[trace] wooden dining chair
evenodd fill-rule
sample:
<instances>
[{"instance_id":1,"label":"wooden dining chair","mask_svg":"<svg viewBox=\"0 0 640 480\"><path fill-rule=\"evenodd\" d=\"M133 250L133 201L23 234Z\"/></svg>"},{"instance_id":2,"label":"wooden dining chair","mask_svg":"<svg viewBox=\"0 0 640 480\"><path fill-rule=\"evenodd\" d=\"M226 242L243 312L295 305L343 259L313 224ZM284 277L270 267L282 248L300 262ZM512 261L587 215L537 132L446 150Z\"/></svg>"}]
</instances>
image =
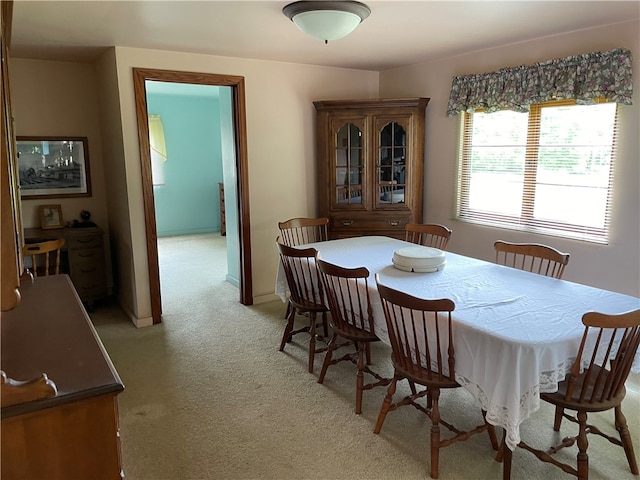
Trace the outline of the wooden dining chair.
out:
<instances>
[{"instance_id":1,"label":"wooden dining chair","mask_svg":"<svg viewBox=\"0 0 640 480\"><path fill-rule=\"evenodd\" d=\"M61 254L61 250L65 242L64 238L34 243L29 243L24 245L22 250L24 255L30 257L31 263L31 267L29 271L34 277L38 277L38 270L46 276L60 273ZM44 267L38 266L38 259L42 259L40 263L44 263ZM53 265L52 263L53 256Z\"/></svg>"},{"instance_id":2,"label":"wooden dining chair","mask_svg":"<svg viewBox=\"0 0 640 480\"><path fill-rule=\"evenodd\" d=\"M471 435L487 431L493 449L498 450L498 442L494 426L489 424L484 418L484 423L468 431L463 431L441 418L439 406L440 390L462 387L455 379L455 355L451 313L455 308L454 302L449 299L426 300L414 297L381 284L376 273L376 281L386 320L392 351L392 363L394 367L394 376L381 407L374 430L375 435L380 432L388 413L403 406L411 405L429 416L432 422L430 440L430 449L431 477L437 479L439 472L439 450L461 440L467 440ZM394 403L393 399L398 382L405 379L408 381L412 393ZM440 431L441 424L455 434L443 440ZM417 399L426 396L426 407L418 403ZM416 385L426 387L422 390L417 390ZM482 411L483 419L486 412Z\"/></svg>"},{"instance_id":3,"label":"wooden dining chair","mask_svg":"<svg viewBox=\"0 0 640 480\"><path fill-rule=\"evenodd\" d=\"M276 242L283 268L285 273L290 294L288 302L289 306L286 326L281 341L279 350L283 351L286 344L292 341L293 336L299 333L309 333L308 356L308 372L313 373L315 354L326 351L327 347L317 348L316 343L318 339L316 332L317 324L317 315L320 314L322 319L320 325L323 329L324 336L319 338L325 343L328 336L328 324L327 315L328 309L325 305L324 291L316 265L317 252L314 248L298 249L284 245L282 238L278 237ZM308 322L304 327L294 330L296 314L308 317Z\"/></svg>"},{"instance_id":4,"label":"wooden dining chair","mask_svg":"<svg viewBox=\"0 0 640 480\"><path fill-rule=\"evenodd\" d=\"M365 267L355 268L344 268L319 259L318 266L331 312L330 322L333 332L323 363L318 383L323 383L328 367L342 361L350 361L356 365L356 399L355 414L361 414L362 406L363 392L378 386L384 386L389 384L391 379L383 377L370 368L371 360L371 354L370 347L371 343L381 341L376 335L368 285L369 270ZM347 354L339 358L333 359L333 355L336 349L350 344L355 345L356 352ZM365 384L364 373L369 375L375 379ZM337 344L340 336L346 343Z\"/></svg>"},{"instance_id":5,"label":"wooden dining chair","mask_svg":"<svg viewBox=\"0 0 640 480\"><path fill-rule=\"evenodd\" d=\"M438 249L445 250L452 233L451 229L443 225L437 224L425 224L407 223L405 226L405 241Z\"/></svg>"},{"instance_id":6,"label":"wooden dining chair","mask_svg":"<svg viewBox=\"0 0 640 480\"><path fill-rule=\"evenodd\" d=\"M566 266L569 262L570 254L561 252L554 248L543 244L527 243L513 243L499 240L494 243L496 258L496 263L507 266L559 279L561 279Z\"/></svg>"},{"instance_id":7,"label":"wooden dining chair","mask_svg":"<svg viewBox=\"0 0 640 480\"><path fill-rule=\"evenodd\" d=\"M305 218L301 217L291 219L283 222L279 222L278 225L283 242L286 246L294 246L321 241L326 241L328 238L328 227L329 219L325 217L313 218ZM285 318L289 317L292 305L288 302L285 313Z\"/></svg>"},{"instance_id":8,"label":"wooden dining chair","mask_svg":"<svg viewBox=\"0 0 640 480\"><path fill-rule=\"evenodd\" d=\"M623 447L631 472L635 475L639 474L637 462L626 420L621 409L621 405L626 393L625 384L640 342L640 309L615 315L593 312L586 313L582 318L585 329L576 359L567 377L559 383L557 393L541 393L541 399L555 406L554 430L559 431L564 418L579 425L579 431L576 436L566 437L560 444L545 451L533 447L522 441L517 446L533 453L541 461L551 463L582 480L587 480L589 475L589 458L587 452L588 443L587 434L596 434L606 439L613 444ZM608 435L586 421L588 413L604 411L614 409L614 423L620 439ZM551 457L563 448L572 446L577 443L578 448L577 459L577 468ZM503 479L510 479L512 453L503 444L500 448L504 454ZM575 416L567 414L565 410L577 412Z\"/></svg>"},{"instance_id":9,"label":"wooden dining chair","mask_svg":"<svg viewBox=\"0 0 640 480\"><path fill-rule=\"evenodd\" d=\"M294 246L328 240L328 227L329 219L324 216L319 218L294 218L283 222L279 222L278 225L284 244L288 246Z\"/></svg>"}]
</instances>

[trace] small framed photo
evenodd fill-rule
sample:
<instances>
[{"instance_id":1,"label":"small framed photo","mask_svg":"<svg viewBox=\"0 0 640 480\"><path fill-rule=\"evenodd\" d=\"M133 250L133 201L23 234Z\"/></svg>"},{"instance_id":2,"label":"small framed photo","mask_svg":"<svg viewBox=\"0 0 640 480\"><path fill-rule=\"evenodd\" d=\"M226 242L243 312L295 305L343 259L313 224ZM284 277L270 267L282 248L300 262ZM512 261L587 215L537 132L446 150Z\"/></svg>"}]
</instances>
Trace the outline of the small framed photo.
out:
<instances>
[{"instance_id":1,"label":"small framed photo","mask_svg":"<svg viewBox=\"0 0 640 480\"><path fill-rule=\"evenodd\" d=\"M39 210L40 214L41 229L55 229L64 227L61 205L41 205Z\"/></svg>"},{"instance_id":2,"label":"small framed photo","mask_svg":"<svg viewBox=\"0 0 640 480\"><path fill-rule=\"evenodd\" d=\"M24 136L16 138L18 158L18 172L21 198L25 199L34 198L53 198L86 197L91 196L88 143L87 137L47 137Z\"/></svg>"}]
</instances>

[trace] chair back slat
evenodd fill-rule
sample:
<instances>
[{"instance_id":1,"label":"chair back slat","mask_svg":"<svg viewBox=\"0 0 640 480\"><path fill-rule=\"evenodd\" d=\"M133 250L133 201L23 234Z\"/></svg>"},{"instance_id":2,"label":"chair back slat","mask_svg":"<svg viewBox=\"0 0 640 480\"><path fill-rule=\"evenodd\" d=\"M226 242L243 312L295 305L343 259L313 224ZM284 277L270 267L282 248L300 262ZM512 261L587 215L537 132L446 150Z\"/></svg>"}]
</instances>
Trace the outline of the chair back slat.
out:
<instances>
[{"instance_id":1,"label":"chair back slat","mask_svg":"<svg viewBox=\"0 0 640 480\"><path fill-rule=\"evenodd\" d=\"M319 259L318 267L327 297L333 325L339 329L346 330L353 328L367 332L375 335L375 331L368 282L369 272L365 267L351 268L344 268Z\"/></svg>"},{"instance_id":2,"label":"chair back slat","mask_svg":"<svg viewBox=\"0 0 640 480\"><path fill-rule=\"evenodd\" d=\"M65 238L58 238L58 239L35 243L28 243L23 246L23 254L29 256L31 261L31 271L34 277L38 277L38 258L43 258L44 266L44 275L47 276L51 274L51 270L54 266L56 275L60 273L60 268L61 250L65 243ZM55 262L53 266L51 264L51 256L55 255Z\"/></svg>"},{"instance_id":3,"label":"chair back slat","mask_svg":"<svg viewBox=\"0 0 640 480\"><path fill-rule=\"evenodd\" d=\"M324 241L328 240L328 227L329 219L324 216L319 218L295 218L283 222L279 222L278 225L284 244L288 246L294 246Z\"/></svg>"},{"instance_id":4,"label":"chair back slat","mask_svg":"<svg viewBox=\"0 0 640 480\"><path fill-rule=\"evenodd\" d=\"M494 243L496 258L496 263L507 266L555 278L561 279L570 257L569 253L563 253L550 246L540 244L524 243L512 243L499 240Z\"/></svg>"},{"instance_id":5,"label":"chair back slat","mask_svg":"<svg viewBox=\"0 0 640 480\"><path fill-rule=\"evenodd\" d=\"M448 227L438 224L421 224L409 223L405 225L405 240L409 242L443 250L446 250L448 242L451 236L452 232Z\"/></svg>"},{"instance_id":6,"label":"chair back slat","mask_svg":"<svg viewBox=\"0 0 640 480\"><path fill-rule=\"evenodd\" d=\"M455 308L454 302L449 299L427 300L414 297L381 284L376 276L378 291L381 298L391 344L393 361L396 368L417 378L422 377L428 381L455 382L455 355L451 313Z\"/></svg>"},{"instance_id":7,"label":"chair back slat","mask_svg":"<svg viewBox=\"0 0 640 480\"><path fill-rule=\"evenodd\" d=\"M577 357L568 378L569 386L565 396L566 400L591 403L607 403L621 394L630 371L640 342L640 309L616 315L611 315L595 312L586 313L583 317L585 328Z\"/></svg>"},{"instance_id":8,"label":"chair back slat","mask_svg":"<svg viewBox=\"0 0 640 480\"><path fill-rule=\"evenodd\" d=\"M314 248L298 249L284 245L280 236L276 242L287 281L291 297L292 302L298 305L313 304L324 305L324 290L322 286L316 264L317 252Z\"/></svg>"}]
</instances>

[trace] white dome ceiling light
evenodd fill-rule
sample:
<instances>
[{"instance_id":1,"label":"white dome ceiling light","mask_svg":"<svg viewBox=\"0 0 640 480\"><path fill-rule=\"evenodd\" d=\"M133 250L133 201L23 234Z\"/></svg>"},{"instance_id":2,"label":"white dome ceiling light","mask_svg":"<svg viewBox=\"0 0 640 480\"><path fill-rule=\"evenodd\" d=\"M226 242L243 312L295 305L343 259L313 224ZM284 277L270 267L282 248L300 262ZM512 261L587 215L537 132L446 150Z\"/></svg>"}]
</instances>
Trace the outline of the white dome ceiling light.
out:
<instances>
[{"instance_id":1,"label":"white dome ceiling light","mask_svg":"<svg viewBox=\"0 0 640 480\"><path fill-rule=\"evenodd\" d=\"M343 1L299 1L286 5L282 10L284 14L295 23L297 27L305 33L326 43L342 38L354 31L361 22L368 17L371 12L368 6L358 1L347 0Z\"/></svg>"}]
</instances>

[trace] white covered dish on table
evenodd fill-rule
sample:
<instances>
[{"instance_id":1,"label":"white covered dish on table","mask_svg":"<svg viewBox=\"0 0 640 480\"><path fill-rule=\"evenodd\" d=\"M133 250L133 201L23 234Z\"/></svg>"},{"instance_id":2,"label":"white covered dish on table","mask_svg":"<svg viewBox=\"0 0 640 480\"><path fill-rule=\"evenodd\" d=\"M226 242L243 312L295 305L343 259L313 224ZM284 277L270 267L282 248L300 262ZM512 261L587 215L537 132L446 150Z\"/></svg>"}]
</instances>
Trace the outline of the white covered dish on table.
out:
<instances>
[{"instance_id":1,"label":"white covered dish on table","mask_svg":"<svg viewBox=\"0 0 640 480\"><path fill-rule=\"evenodd\" d=\"M405 247L396 250L393 255L392 261L394 266L399 269L404 271L424 273L429 272L436 272L442 270L446 264L445 251L430 247L415 245L417 246Z\"/></svg>"}]
</instances>

